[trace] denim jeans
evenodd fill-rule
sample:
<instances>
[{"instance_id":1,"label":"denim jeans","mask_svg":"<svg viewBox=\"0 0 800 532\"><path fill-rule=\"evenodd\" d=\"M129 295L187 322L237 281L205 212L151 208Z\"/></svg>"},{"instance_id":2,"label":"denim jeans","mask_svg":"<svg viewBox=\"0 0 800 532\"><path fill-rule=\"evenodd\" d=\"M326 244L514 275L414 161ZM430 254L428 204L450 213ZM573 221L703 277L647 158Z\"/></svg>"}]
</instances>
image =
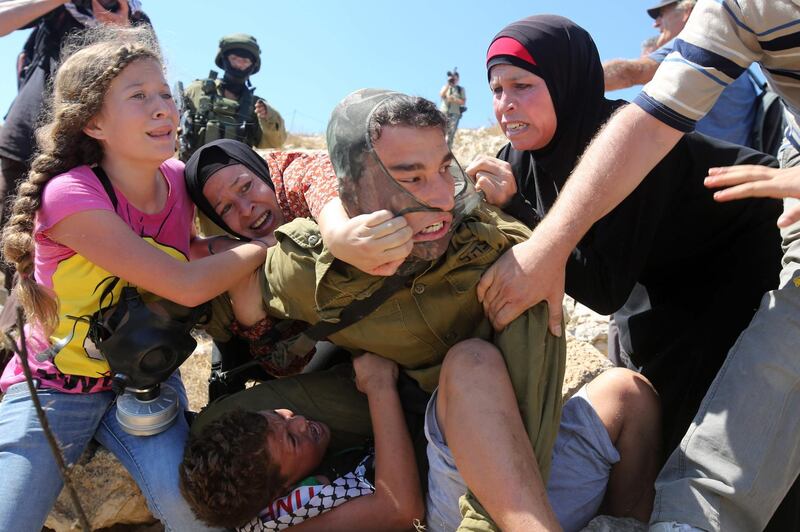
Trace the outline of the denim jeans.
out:
<instances>
[{"instance_id":1,"label":"denim jeans","mask_svg":"<svg viewBox=\"0 0 800 532\"><path fill-rule=\"evenodd\" d=\"M679 446L673 453L656 481L656 497L651 522L672 521L689 524L705 530L729 532L763 530L800 473L800 351L800 222L782 231L784 254L779 288L766 293L754 318L735 343L703 401L693 422ZM798 166L800 154L786 142L779 153L782 168ZM787 199L784 208L798 204L796 199Z\"/></svg>"},{"instance_id":2,"label":"denim jeans","mask_svg":"<svg viewBox=\"0 0 800 532\"><path fill-rule=\"evenodd\" d=\"M183 531L207 530L195 518L180 493L178 485L178 466L182 458L184 444L188 434L188 426L184 417L179 415L177 422L166 431L154 436L140 437L125 433L117 422L115 396L111 391L88 394L68 394L39 387L37 391L51 428L60 445L66 463L75 463L80 457L90 440L94 438L116 456L131 474L143 493L154 516L162 521L168 530ZM0 530L39 532L63 485L57 466L35 412L27 385L23 382L9 387L0 405ZM184 407L186 403L185 391L177 373L166 382L178 392Z\"/></svg>"}]
</instances>

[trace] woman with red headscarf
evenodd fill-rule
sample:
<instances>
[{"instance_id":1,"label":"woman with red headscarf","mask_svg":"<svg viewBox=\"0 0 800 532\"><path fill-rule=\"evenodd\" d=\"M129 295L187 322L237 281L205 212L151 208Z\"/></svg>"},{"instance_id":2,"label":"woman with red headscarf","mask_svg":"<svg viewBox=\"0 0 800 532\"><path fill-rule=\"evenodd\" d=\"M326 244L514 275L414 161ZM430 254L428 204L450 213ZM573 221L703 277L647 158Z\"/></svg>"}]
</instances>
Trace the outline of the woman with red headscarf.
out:
<instances>
[{"instance_id":1,"label":"woman with red headscarf","mask_svg":"<svg viewBox=\"0 0 800 532\"><path fill-rule=\"evenodd\" d=\"M694 133L686 136L653 170L625 201L595 224L571 254L566 270L566 293L601 314L618 313L622 347L658 390L663 404L664 451L670 452L680 442L730 347L752 317L763 293L777 285L781 241L774 222L781 211L780 203L766 198L719 204L702 184L709 168L745 164L776 164L770 156ZM603 72L598 52L588 32L569 20L558 16L538 15L512 23L497 34L487 50L487 70L496 119L509 141L494 158L481 157L466 170L477 178L487 197L534 228L550 209L584 149L608 118L627 102L605 100ZM492 278L494 267L483 276L478 293L497 328L513 320ZM524 242L509 252L524 270L526 247ZM637 296L628 301L635 286Z\"/></svg>"}]
</instances>

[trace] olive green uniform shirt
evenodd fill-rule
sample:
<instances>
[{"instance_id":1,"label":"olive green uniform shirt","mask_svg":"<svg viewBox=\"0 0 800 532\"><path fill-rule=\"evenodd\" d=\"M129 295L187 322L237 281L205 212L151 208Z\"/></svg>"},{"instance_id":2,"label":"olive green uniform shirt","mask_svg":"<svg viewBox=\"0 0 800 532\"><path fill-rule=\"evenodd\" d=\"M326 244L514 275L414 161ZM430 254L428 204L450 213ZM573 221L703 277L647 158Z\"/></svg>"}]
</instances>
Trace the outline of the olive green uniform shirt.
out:
<instances>
[{"instance_id":1,"label":"olive green uniform shirt","mask_svg":"<svg viewBox=\"0 0 800 532\"><path fill-rule=\"evenodd\" d=\"M283 145L287 137L284 121L278 111L264 102L267 108L267 117L263 120L252 111L252 119L256 121L256 131L254 137L243 140L256 149L277 149ZM197 113L201 97L205 96L203 89L203 80L196 80L187 86L184 92L184 100L188 106L192 107L191 111ZM229 110L234 115L238 107L238 101L233 99L225 98L221 86L221 80L215 80L217 105ZM233 121L233 117L222 114L215 114L216 118L227 128L232 128L234 132L239 125ZM196 148L215 139L211 139L197 139ZM261 98L253 96L253 106Z\"/></svg>"},{"instance_id":2,"label":"olive green uniform shirt","mask_svg":"<svg viewBox=\"0 0 800 532\"><path fill-rule=\"evenodd\" d=\"M565 341L548 333L547 306L543 303L531 308L500 333L494 332L476 295L476 286L484 271L512 246L529 238L530 230L521 223L493 208L483 205L455 230L446 253L365 318L328 338L334 343L355 352L369 351L394 361L428 393L436 389L441 364L448 350L463 339L478 338L492 342L503 354L514 386L523 420L534 448L543 478L547 478L552 451L559 424L561 408L561 388L565 366ZM297 219L276 230L278 245L269 250L263 271L262 286L265 307L271 316L315 323L320 320L335 321L342 309L354 300L368 297L381 286L385 278L368 275L334 258L323 243L316 223L308 219ZM229 306L218 303L208 330L217 339L229 338L226 328L232 317Z\"/></svg>"}]
</instances>

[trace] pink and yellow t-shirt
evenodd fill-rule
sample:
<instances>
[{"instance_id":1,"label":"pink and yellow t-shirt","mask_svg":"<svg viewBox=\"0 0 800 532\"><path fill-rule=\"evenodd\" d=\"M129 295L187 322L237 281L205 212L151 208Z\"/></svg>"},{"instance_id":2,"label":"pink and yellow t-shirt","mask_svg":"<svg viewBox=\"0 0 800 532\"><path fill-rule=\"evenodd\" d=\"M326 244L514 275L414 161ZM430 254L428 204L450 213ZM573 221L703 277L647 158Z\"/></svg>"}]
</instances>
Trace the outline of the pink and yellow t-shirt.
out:
<instances>
[{"instance_id":1,"label":"pink and yellow t-shirt","mask_svg":"<svg viewBox=\"0 0 800 532\"><path fill-rule=\"evenodd\" d=\"M54 177L44 186L41 208L37 212L34 229L35 251L35 280L54 291L59 301L59 325L48 339L38 327L27 325L29 360L35 378L39 379L42 386L70 393L82 393L102 391L110 388L109 366L92 342L87 337L88 323L68 317L88 316L98 311L102 292L114 276L70 249L50 239L47 231L64 218L79 212L96 210L115 211L114 206L100 181L89 166L81 166ZM163 162L160 169L168 185L168 196L162 211L154 214L143 213L129 203L118 190L114 190L117 201L116 212L138 236L180 261L188 261L194 207L186 191L183 176L184 163L174 159ZM0 388L4 391L11 385L24 380L21 363L16 355L8 364L0 380ZM54 343L71 336L71 340L54 357L38 357ZM114 300L118 302L124 279L112 291Z\"/></svg>"}]
</instances>

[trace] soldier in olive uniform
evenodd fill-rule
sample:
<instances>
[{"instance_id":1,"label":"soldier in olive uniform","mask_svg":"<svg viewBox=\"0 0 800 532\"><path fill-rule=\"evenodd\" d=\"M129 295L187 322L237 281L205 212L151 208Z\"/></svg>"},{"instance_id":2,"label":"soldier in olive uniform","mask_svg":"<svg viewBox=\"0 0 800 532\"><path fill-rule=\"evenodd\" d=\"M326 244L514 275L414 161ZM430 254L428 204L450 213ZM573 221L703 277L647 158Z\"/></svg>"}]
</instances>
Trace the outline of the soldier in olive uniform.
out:
<instances>
[{"instance_id":1,"label":"soldier in olive uniform","mask_svg":"<svg viewBox=\"0 0 800 532\"><path fill-rule=\"evenodd\" d=\"M436 139L436 147L425 150L424 169L403 167L398 171L384 153L377 155L366 132L368 119L373 121L377 109L395 104L408 105L408 97L384 91L364 90L351 95L336 108L328 130L328 146L340 184L341 200L351 216L389 206L396 213L403 212L415 232L415 247L400 271L408 276L408 282L365 318L329 337L333 343L355 352L369 351L396 361L417 389L426 396L436 389L445 355L463 341L480 338L488 349L500 349L507 365L537 463L532 464L546 479L561 413L561 387L565 364L565 341L548 333L546 305L542 304L532 308L503 332L494 334L473 288L483 271L507 249L526 238L530 231L522 224L479 202L477 193L450 153L444 138L445 119L430 101L428 113L439 121L426 127L382 125L381 142L397 131L408 131L427 146ZM271 249L264 268L256 272L251 282L230 296L237 306L236 318L242 326L254 325L267 314L313 323L338 319L340 311L354 300L366 298L385 282L386 277L373 277L334 259L321 239L317 224L308 219L296 219L274 232L279 244ZM331 426L333 448L362 441L371 434L367 402L340 369L270 381L212 404L195 422L197 432L226 410L255 402L263 409L289 406ZM217 300L209 332L216 338L225 337L232 316L228 305ZM486 512L474 497L467 499L467 516L492 528ZM414 189L418 182L406 184L406 174L433 175L433 187ZM393 143L407 148L405 156L424 149L407 139ZM505 461L508 457L490 456L486 462Z\"/></svg>"},{"instance_id":2,"label":"soldier in olive uniform","mask_svg":"<svg viewBox=\"0 0 800 532\"><path fill-rule=\"evenodd\" d=\"M255 330L268 316L314 323L339 321L353 302L368 299L390 282L397 286L377 308L354 323L328 335L331 341L356 354L368 351L397 362L406 380L400 398L412 422L419 397L428 402L426 432L435 408L436 425L447 434L446 444L471 459L458 468L470 490L461 501L461 527L468 530L531 529L531 523L516 520L531 518L556 526L544 492L562 412L561 391L565 365L565 340L549 333L546 304L535 305L502 331L493 331L474 289L483 272L507 249L530 235L526 226L484 203L449 151L445 139L446 118L428 100L366 88L347 97L334 111L328 130L328 146L337 176L342 203L351 217L385 208L404 217L414 232L412 251L394 278L374 277L333 258L322 239L316 223L300 217L274 231L278 244L269 250L265 266L230 294L239 331ZM264 410L287 407L331 428L332 451L363 442L371 431L366 397L355 389L351 367L342 364L331 369L266 382L213 403L196 420L191 431L197 436L213 421L232 409ZM644 481L624 492L644 500L623 504L626 513L640 503L646 507L640 514L649 515L656 460L619 447L619 452ZM596 497L582 524L592 517L602 501L607 481L612 492L622 478L608 474L617 459L597 456L596 448L582 464L599 462L602 470L590 490ZM655 445L659 438L652 416L656 406L646 415L616 408L611 418L626 420L626 427ZM469 402L499 389L498 374L490 360L501 359L500 368L510 376L511 402L520 408L492 411L487 401ZM233 316L230 302L217 297L209 332L216 338L226 338ZM271 353L270 362L281 367L292 361L291 348L308 340L303 335ZM594 433L611 447L620 444L620 430L605 429L597 418ZM561 475L572 488L558 499L581 500L573 477ZM433 476L431 492L445 496L441 476ZM587 469L579 469L578 485L590 485ZM639 404L647 403L638 392L628 394ZM575 470L573 457L570 468L559 462L564 473ZM650 406L658 403L651 388L649 392ZM633 487L628 477L621 485Z\"/></svg>"},{"instance_id":3,"label":"soldier in olive uniform","mask_svg":"<svg viewBox=\"0 0 800 532\"><path fill-rule=\"evenodd\" d=\"M221 138L229 138L239 140L255 148L279 148L284 144L287 135L282 117L278 112L255 94L249 78L261 69L260 48L255 37L245 34L232 34L221 38L215 64L225 72L223 78L218 80L216 71L211 71L209 78L192 82L183 93L183 107L179 157L185 162L197 148L211 141Z\"/></svg>"}]
</instances>

